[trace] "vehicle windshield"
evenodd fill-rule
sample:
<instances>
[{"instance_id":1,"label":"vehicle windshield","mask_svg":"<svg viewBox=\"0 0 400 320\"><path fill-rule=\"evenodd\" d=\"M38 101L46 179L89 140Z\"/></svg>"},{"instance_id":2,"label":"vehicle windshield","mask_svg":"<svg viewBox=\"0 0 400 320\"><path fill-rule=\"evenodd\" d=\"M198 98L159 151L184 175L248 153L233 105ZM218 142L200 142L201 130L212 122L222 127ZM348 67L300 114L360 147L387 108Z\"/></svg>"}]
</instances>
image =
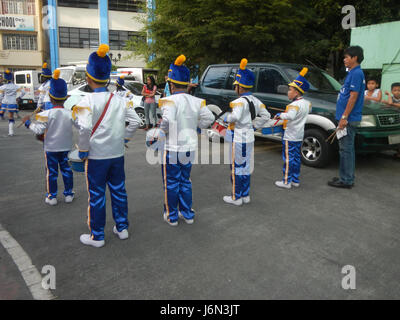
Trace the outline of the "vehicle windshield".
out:
<instances>
[{"instance_id":1,"label":"vehicle windshield","mask_svg":"<svg viewBox=\"0 0 400 320\"><path fill-rule=\"evenodd\" d=\"M327 73L318 69L314 68L310 68L305 78L310 82L310 91L323 92L338 92L341 88L341 84L331 76ZM296 79L296 78L301 70L301 68L286 67L285 70L290 79Z\"/></svg>"},{"instance_id":2,"label":"vehicle windshield","mask_svg":"<svg viewBox=\"0 0 400 320\"><path fill-rule=\"evenodd\" d=\"M60 71L60 78L64 79L67 83L69 83L71 82L74 71L71 69L59 69Z\"/></svg>"}]
</instances>

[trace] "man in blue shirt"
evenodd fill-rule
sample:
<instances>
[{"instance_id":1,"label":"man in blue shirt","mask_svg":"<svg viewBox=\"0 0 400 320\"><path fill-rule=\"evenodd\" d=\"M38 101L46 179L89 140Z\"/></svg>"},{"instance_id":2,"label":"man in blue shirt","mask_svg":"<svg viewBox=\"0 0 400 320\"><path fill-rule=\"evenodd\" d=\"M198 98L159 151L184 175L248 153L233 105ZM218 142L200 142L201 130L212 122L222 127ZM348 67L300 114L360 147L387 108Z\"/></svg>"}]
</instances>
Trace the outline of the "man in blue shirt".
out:
<instances>
[{"instance_id":1,"label":"man in blue shirt","mask_svg":"<svg viewBox=\"0 0 400 320\"><path fill-rule=\"evenodd\" d=\"M361 121L364 102L365 82L365 77L360 65L364 58L362 48L358 46L352 46L344 51L344 66L350 70L341 89L338 98L336 109L336 119L338 122L338 130L347 130L347 134L338 140L339 142L340 166L340 178L334 178L328 182L329 186L340 188L352 188L354 184L355 160L355 152L354 143L357 125Z\"/></svg>"}]
</instances>

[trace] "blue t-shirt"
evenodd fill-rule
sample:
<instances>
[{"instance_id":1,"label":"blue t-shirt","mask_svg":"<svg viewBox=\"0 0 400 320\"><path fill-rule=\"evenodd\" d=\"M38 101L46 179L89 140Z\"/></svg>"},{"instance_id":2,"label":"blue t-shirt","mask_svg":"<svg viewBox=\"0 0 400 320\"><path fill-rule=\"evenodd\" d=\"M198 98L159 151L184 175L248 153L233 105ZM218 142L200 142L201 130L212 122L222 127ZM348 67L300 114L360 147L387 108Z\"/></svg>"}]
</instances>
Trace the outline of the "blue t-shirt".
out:
<instances>
[{"instance_id":1,"label":"blue t-shirt","mask_svg":"<svg viewBox=\"0 0 400 320\"><path fill-rule=\"evenodd\" d=\"M340 91L337 102L336 109L336 120L340 120L347 106L348 101L350 97L350 92L353 91L358 92L358 97L353 109L348 117L348 122L352 122L361 121L362 115L362 111L364 103L365 83L365 79L364 74L360 66L358 66L350 70L346 78L343 86Z\"/></svg>"}]
</instances>

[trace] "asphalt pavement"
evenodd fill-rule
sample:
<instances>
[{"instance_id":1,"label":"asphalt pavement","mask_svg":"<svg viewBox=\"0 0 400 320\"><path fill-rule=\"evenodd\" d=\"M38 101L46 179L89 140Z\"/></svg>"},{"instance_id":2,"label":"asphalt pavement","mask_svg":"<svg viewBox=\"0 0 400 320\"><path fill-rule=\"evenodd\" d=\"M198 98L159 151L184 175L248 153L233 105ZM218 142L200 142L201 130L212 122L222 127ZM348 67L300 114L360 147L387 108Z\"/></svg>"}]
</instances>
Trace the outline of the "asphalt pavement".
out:
<instances>
[{"instance_id":1,"label":"asphalt pavement","mask_svg":"<svg viewBox=\"0 0 400 320\"><path fill-rule=\"evenodd\" d=\"M45 165L42 145L25 126L17 129L14 137L7 137L8 121L0 121L0 223L23 248L39 271L46 265L54 266L56 271L56 289L51 291L57 299L212 299L400 299L400 161L393 160L389 153L357 156L356 180L354 189L334 189L326 185L327 181L338 174L338 162L336 158L328 168L318 169L302 166L300 189L282 190L275 187L274 182L282 177L281 145L258 139L255 146L255 170L251 179L251 203L240 207L229 206L221 198L231 192L229 164L198 164L193 166L191 178L193 185L193 206L196 212L195 224L188 225L181 221L178 227L170 227L162 219L163 199L161 168L146 161L145 132L139 130L126 151L126 183L129 203L130 239L120 241L112 232L113 224L110 199L107 193L106 245L99 249L82 245L78 236L87 232L86 217L88 200L84 174L74 173L75 201L71 204L64 204L62 179L59 175L59 204L53 208L45 204ZM4 248L0 244L0 299L32 299L16 266ZM356 290L344 290L342 267L352 265L356 272Z\"/></svg>"}]
</instances>

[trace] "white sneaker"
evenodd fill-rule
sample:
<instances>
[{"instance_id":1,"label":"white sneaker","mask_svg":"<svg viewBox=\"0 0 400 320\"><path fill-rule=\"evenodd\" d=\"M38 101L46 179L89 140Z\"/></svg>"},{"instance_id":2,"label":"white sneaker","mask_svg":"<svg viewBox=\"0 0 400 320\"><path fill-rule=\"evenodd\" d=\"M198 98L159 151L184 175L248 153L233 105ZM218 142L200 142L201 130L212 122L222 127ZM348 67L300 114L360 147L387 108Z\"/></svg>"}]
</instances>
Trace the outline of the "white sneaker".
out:
<instances>
[{"instance_id":1,"label":"white sneaker","mask_svg":"<svg viewBox=\"0 0 400 320\"><path fill-rule=\"evenodd\" d=\"M291 189L291 183L287 184L286 184L282 181L277 181L276 180L275 185L280 188Z\"/></svg>"},{"instance_id":2,"label":"white sneaker","mask_svg":"<svg viewBox=\"0 0 400 320\"><path fill-rule=\"evenodd\" d=\"M178 221L172 222L170 222L167 218L167 214L165 213L164 212L163 217L165 222L166 222L171 226L178 226Z\"/></svg>"},{"instance_id":3,"label":"white sneaker","mask_svg":"<svg viewBox=\"0 0 400 320\"><path fill-rule=\"evenodd\" d=\"M55 198L49 199L47 196L45 199L45 203L49 204L49 205L53 206L57 205L57 199Z\"/></svg>"},{"instance_id":4,"label":"white sneaker","mask_svg":"<svg viewBox=\"0 0 400 320\"><path fill-rule=\"evenodd\" d=\"M242 199L244 204L246 204L250 203L250 196L246 196L248 197L243 197Z\"/></svg>"},{"instance_id":5,"label":"white sneaker","mask_svg":"<svg viewBox=\"0 0 400 320\"><path fill-rule=\"evenodd\" d=\"M300 183L291 182L291 184L292 186L297 188L300 187Z\"/></svg>"},{"instance_id":6,"label":"white sneaker","mask_svg":"<svg viewBox=\"0 0 400 320\"><path fill-rule=\"evenodd\" d=\"M74 195L67 195L69 196L65 196L65 202L67 203L71 203L73 201L74 197Z\"/></svg>"},{"instance_id":7,"label":"white sneaker","mask_svg":"<svg viewBox=\"0 0 400 320\"><path fill-rule=\"evenodd\" d=\"M187 219L182 215L180 211L178 213L178 217L182 219L188 224L192 224L194 223L194 219L193 218L191 219Z\"/></svg>"},{"instance_id":8,"label":"white sneaker","mask_svg":"<svg viewBox=\"0 0 400 320\"><path fill-rule=\"evenodd\" d=\"M106 241L102 240L99 241L91 239L91 235L89 234L82 234L80 237L81 244L82 243L86 245L90 245L94 247L100 248L100 247L104 246L105 242Z\"/></svg>"},{"instance_id":9,"label":"white sneaker","mask_svg":"<svg viewBox=\"0 0 400 320\"><path fill-rule=\"evenodd\" d=\"M240 206L244 203L243 202L242 198L241 198L237 200L233 200L231 196L224 196L223 198L224 202L238 206Z\"/></svg>"},{"instance_id":10,"label":"white sneaker","mask_svg":"<svg viewBox=\"0 0 400 320\"><path fill-rule=\"evenodd\" d=\"M125 229L120 232L119 233L116 227L117 226L114 226L113 229L113 233L117 235L118 235L119 239L123 240L128 239L129 235L128 231L129 230Z\"/></svg>"}]
</instances>

